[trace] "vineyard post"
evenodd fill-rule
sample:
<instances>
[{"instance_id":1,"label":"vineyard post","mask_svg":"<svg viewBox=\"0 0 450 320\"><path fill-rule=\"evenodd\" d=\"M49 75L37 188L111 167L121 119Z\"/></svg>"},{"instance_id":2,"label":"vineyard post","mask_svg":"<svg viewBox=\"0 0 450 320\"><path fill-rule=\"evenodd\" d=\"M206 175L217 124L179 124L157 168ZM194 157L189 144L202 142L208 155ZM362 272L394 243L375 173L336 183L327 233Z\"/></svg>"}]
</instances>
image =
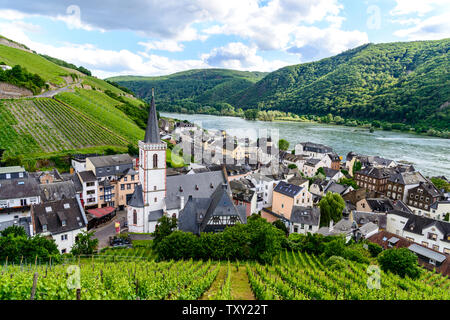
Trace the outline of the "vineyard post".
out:
<instances>
[{"instance_id":1,"label":"vineyard post","mask_svg":"<svg viewBox=\"0 0 450 320\"><path fill-rule=\"evenodd\" d=\"M78 288L76 290L76 298L77 300L81 300L81 290L82 289Z\"/></svg>"},{"instance_id":2,"label":"vineyard post","mask_svg":"<svg viewBox=\"0 0 450 320\"><path fill-rule=\"evenodd\" d=\"M37 266L37 264L38 254L37 256L36 254L35 261L35 270Z\"/></svg>"},{"instance_id":3,"label":"vineyard post","mask_svg":"<svg viewBox=\"0 0 450 320\"><path fill-rule=\"evenodd\" d=\"M38 274L39 273L35 272L33 278L33 283L32 287L30 300L34 300L35 298L36 289L37 285Z\"/></svg>"}]
</instances>

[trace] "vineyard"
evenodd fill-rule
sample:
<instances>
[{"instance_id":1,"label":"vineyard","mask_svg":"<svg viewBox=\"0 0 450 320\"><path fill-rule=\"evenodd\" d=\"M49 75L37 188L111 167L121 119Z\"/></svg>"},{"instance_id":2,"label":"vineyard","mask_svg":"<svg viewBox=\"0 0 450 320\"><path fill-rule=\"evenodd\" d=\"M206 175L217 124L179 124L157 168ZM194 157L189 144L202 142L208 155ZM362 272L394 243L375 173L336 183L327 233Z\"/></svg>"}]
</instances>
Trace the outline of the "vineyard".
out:
<instances>
[{"instance_id":1,"label":"vineyard","mask_svg":"<svg viewBox=\"0 0 450 320\"><path fill-rule=\"evenodd\" d=\"M39 98L37 99L3 100L0 109L0 124L3 134L0 135L0 145L11 155L41 152L49 153L58 151L83 148L101 145L115 145L121 146L126 145L126 141L119 136L108 131L96 122L88 117L53 99L47 98Z\"/></svg>"},{"instance_id":2,"label":"vineyard","mask_svg":"<svg viewBox=\"0 0 450 320\"><path fill-rule=\"evenodd\" d=\"M82 299L142 300L146 299L157 300L185 300L208 299L227 300L232 299L287 300L390 300L450 300L450 280L437 273L424 271L419 279L401 278L392 274L380 272L380 289L370 289L367 284L370 275L367 271L367 265L349 262L346 268L339 270L331 269L323 264L318 257L302 253L283 252L273 265L262 265L255 262L247 262L179 261L157 262L153 260L147 261L134 258L127 261L102 262L97 259L83 259L57 265L3 265L0 274L0 300L35 298L39 300ZM76 269L73 265L78 266L80 271L80 284L76 284ZM77 287L81 288L77 296Z\"/></svg>"}]
</instances>

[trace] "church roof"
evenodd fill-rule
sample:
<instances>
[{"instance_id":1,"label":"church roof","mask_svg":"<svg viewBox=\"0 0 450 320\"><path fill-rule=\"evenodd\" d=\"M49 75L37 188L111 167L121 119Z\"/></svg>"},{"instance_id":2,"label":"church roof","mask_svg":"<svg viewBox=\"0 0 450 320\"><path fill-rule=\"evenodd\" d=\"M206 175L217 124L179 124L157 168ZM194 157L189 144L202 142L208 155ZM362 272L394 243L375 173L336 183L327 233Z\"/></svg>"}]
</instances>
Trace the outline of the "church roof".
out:
<instances>
[{"instance_id":1,"label":"church roof","mask_svg":"<svg viewBox=\"0 0 450 320\"><path fill-rule=\"evenodd\" d=\"M141 208L144 207L143 192L142 185L140 184L138 184L135 189L133 194L128 203L129 206L137 208Z\"/></svg>"},{"instance_id":2,"label":"church roof","mask_svg":"<svg viewBox=\"0 0 450 320\"><path fill-rule=\"evenodd\" d=\"M158 122L154 98L154 91L152 87L152 97L147 124L144 141L146 143L159 143L161 142L160 138Z\"/></svg>"}]
</instances>

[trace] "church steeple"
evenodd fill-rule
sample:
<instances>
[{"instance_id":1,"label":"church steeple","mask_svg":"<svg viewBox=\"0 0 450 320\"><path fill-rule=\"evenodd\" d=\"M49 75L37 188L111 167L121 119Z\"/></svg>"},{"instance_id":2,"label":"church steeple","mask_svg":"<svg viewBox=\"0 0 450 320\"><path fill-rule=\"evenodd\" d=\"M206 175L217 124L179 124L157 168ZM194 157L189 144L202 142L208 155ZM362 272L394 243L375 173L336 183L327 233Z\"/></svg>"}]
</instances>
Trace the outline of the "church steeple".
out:
<instances>
[{"instance_id":1,"label":"church steeple","mask_svg":"<svg viewBox=\"0 0 450 320\"><path fill-rule=\"evenodd\" d=\"M152 97L147 124L145 136L144 141L146 143L161 143L159 131L159 127L156 110L154 98L154 88L152 88Z\"/></svg>"}]
</instances>

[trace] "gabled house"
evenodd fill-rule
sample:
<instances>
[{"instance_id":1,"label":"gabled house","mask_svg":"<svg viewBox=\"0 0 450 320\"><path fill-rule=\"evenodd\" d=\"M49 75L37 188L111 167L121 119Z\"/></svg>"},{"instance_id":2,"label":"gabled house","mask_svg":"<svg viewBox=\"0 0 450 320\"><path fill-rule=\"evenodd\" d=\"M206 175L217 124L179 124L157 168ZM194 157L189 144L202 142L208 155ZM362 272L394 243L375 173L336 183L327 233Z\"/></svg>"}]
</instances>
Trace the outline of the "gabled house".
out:
<instances>
[{"instance_id":1,"label":"gabled house","mask_svg":"<svg viewBox=\"0 0 450 320\"><path fill-rule=\"evenodd\" d=\"M290 233L301 233L299 234L315 233L319 230L320 222L320 209L316 207L308 207L294 206L291 214L290 221Z\"/></svg>"},{"instance_id":2,"label":"gabled house","mask_svg":"<svg viewBox=\"0 0 450 320\"><path fill-rule=\"evenodd\" d=\"M289 184L283 181L282 181L274 188L273 195L273 202L271 211L284 217L289 220L294 206L312 207L312 195L306 187Z\"/></svg>"},{"instance_id":3,"label":"gabled house","mask_svg":"<svg viewBox=\"0 0 450 320\"><path fill-rule=\"evenodd\" d=\"M448 222L440 221L399 211L388 213L387 226L386 230L390 232L404 237L407 239L439 252L450 254L450 223Z\"/></svg>"},{"instance_id":4,"label":"gabled house","mask_svg":"<svg viewBox=\"0 0 450 320\"><path fill-rule=\"evenodd\" d=\"M363 188L383 194L385 193L388 180L390 176L391 172L387 169L374 167L366 167L361 170L354 173L354 178L356 183L359 187Z\"/></svg>"},{"instance_id":5,"label":"gabled house","mask_svg":"<svg viewBox=\"0 0 450 320\"><path fill-rule=\"evenodd\" d=\"M191 232L195 234L199 234L203 232L222 232L226 227L235 225L238 223L246 223L247 219L244 207L235 205L229 192L227 184L222 184L224 185L218 186L210 198L197 198L189 197L183 209L179 214L179 222L178 229L187 232Z\"/></svg>"},{"instance_id":6,"label":"gabled house","mask_svg":"<svg viewBox=\"0 0 450 320\"><path fill-rule=\"evenodd\" d=\"M415 214L421 215L424 214L430 217L429 213L431 205L440 200L443 200L443 195L431 182L427 181L428 182L419 182L419 185L416 187L408 190L407 198L407 202L406 202L413 212Z\"/></svg>"},{"instance_id":7,"label":"gabled house","mask_svg":"<svg viewBox=\"0 0 450 320\"><path fill-rule=\"evenodd\" d=\"M53 238L58 246L58 250L62 253L69 253L75 243L76 238L79 233L86 231L88 222L84 211L78 198L73 198L33 205L31 209L31 214L34 233Z\"/></svg>"},{"instance_id":8,"label":"gabled house","mask_svg":"<svg viewBox=\"0 0 450 320\"><path fill-rule=\"evenodd\" d=\"M420 182L428 182L419 172L403 172L399 173L395 173L390 176L387 182L387 186L385 190L386 196L392 199L397 200L395 199L401 200L406 203L408 201L407 197L410 189L412 189L419 186Z\"/></svg>"}]
</instances>

